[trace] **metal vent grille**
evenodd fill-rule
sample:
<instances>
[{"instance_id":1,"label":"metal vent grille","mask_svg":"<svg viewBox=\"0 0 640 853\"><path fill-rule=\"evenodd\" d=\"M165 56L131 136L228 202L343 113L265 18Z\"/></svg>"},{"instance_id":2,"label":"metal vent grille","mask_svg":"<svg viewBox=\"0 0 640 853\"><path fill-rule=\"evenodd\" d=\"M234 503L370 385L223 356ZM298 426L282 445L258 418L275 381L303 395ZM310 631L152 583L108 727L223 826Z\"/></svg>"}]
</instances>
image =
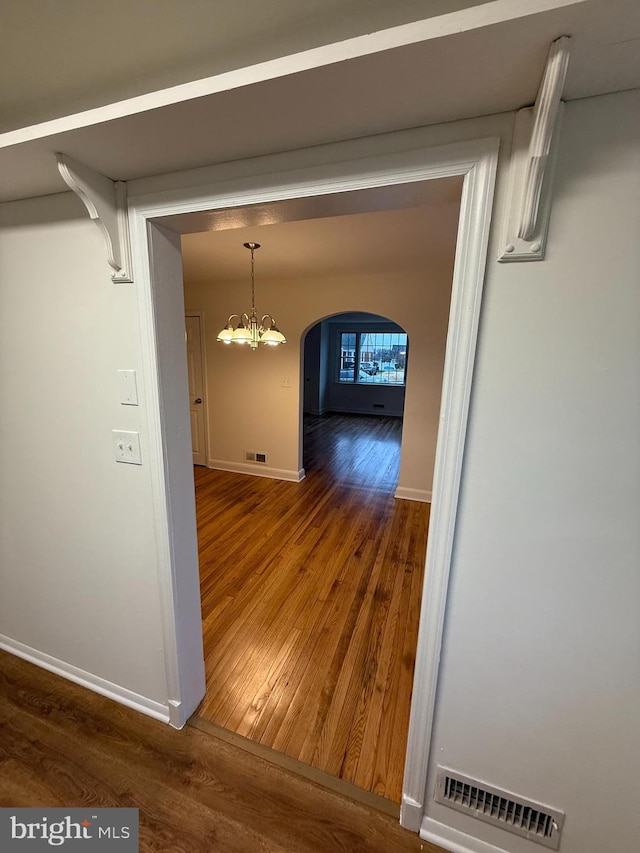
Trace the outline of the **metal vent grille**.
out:
<instances>
[{"instance_id":1,"label":"metal vent grille","mask_svg":"<svg viewBox=\"0 0 640 853\"><path fill-rule=\"evenodd\" d=\"M508 792L439 766L438 771L435 797L436 801L484 821L495 825L552 849L558 850L564 817L564 813L558 810L512 794Z\"/></svg>"}]
</instances>

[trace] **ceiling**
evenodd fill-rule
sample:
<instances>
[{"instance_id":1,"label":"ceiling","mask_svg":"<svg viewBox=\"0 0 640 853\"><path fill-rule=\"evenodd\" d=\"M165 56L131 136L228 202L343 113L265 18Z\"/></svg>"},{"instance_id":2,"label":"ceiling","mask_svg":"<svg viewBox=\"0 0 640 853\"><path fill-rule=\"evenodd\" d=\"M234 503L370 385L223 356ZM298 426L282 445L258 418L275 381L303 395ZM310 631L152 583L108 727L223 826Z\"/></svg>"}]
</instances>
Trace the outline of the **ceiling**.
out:
<instances>
[{"instance_id":1,"label":"ceiling","mask_svg":"<svg viewBox=\"0 0 640 853\"><path fill-rule=\"evenodd\" d=\"M375 31L484 4L486 0L296 0L184 0L107 0L66 0L62 3L39 0L3 0L0 34L0 131L4 131L55 118L260 62Z\"/></svg>"},{"instance_id":2,"label":"ceiling","mask_svg":"<svg viewBox=\"0 0 640 853\"><path fill-rule=\"evenodd\" d=\"M367 275L420 270L453 265L463 178L456 177L301 199L297 199L217 212L182 216L180 222L171 223L182 231L183 271L185 283L250 282L250 255L243 242L258 242L262 247L255 253L256 280L317 278L345 275ZM199 233L184 233L196 227Z\"/></svg>"},{"instance_id":3,"label":"ceiling","mask_svg":"<svg viewBox=\"0 0 640 853\"><path fill-rule=\"evenodd\" d=\"M495 0L487 3L326 46L168 90L17 131L0 134L0 201L66 190L56 168L54 152L62 151L114 179L126 180L377 133L516 109L534 101L551 40L570 33L573 47L565 91L567 100L640 86L640 2L631 0ZM281 8L311 9L306 25L331 20L335 31L341 4L332 0L310 0L303 6L292 1ZM344 33L362 30L362 3L349 0ZM91 84L91 68L79 67L71 55L75 75ZM381 1L374 3L376 10L404 6ZM425 6L416 2L406 7L415 14ZM115 43L110 60L119 52Z\"/></svg>"},{"instance_id":4,"label":"ceiling","mask_svg":"<svg viewBox=\"0 0 640 853\"><path fill-rule=\"evenodd\" d=\"M432 208L450 203L459 204L463 182L462 175L444 179L415 181L355 190L345 191L210 210L174 215L167 215L154 220L180 234L188 234L205 231L223 231L250 226L254 227L294 221L345 216L351 214L424 207Z\"/></svg>"}]
</instances>

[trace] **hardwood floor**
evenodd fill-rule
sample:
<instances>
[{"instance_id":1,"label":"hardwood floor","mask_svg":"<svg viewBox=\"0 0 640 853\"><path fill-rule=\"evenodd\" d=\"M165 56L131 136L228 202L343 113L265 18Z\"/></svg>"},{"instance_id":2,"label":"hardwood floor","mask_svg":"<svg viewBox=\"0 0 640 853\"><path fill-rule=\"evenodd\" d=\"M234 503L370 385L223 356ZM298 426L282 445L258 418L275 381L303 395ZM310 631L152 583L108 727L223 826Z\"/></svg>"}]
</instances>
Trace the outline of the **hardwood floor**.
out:
<instances>
[{"instance_id":1,"label":"hardwood floor","mask_svg":"<svg viewBox=\"0 0 640 853\"><path fill-rule=\"evenodd\" d=\"M305 419L305 479L299 484L195 468L207 691L197 716L397 803L401 792L430 505L392 498L398 475L401 419L337 416Z\"/></svg>"},{"instance_id":2,"label":"hardwood floor","mask_svg":"<svg viewBox=\"0 0 640 853\"><path fill-rule=\"evenodd\" d=\"M145 853L372 853L444 853L401 828L394 819L328 791L191 727L178 731L6 653L0 651L0 807L135 807L140 809L140 852Z\"/></svg>"}]
</instances>

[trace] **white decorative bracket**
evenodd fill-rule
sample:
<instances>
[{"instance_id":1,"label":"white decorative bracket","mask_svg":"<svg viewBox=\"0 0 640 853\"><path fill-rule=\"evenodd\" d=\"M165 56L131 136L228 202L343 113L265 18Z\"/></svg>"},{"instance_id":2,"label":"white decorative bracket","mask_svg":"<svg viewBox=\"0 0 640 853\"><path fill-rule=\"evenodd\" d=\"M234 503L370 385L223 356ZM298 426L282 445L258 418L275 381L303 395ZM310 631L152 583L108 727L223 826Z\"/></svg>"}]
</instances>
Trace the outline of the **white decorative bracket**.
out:
<instances>
[{"instance_id":1,"label":"white decorative bracket","mask_svg":"<svg viewBox=\"0 0 640 853\"><path fill-rule=\"evenodd\" d=\"M534 107L520 110L516 118L508 193L507 218L502 252L497 260L504 262L544 259L551 204L551 193L558 134L563 106L561 100L570 54L570 37L564 36L552 42L543 77Z\"/></svg>"},{"instance_id":2,"label":"white decorative bracket","mask_svg":"<svg viewBox=\"0 0 640 853\"><path fill-rule=\"evenodd\" d=\"M127 186L125 182L113 181L66 155L60 153L56 154L59 172L66 183L83 202L92 220L96 222L106 242L107 260L113 270L112 279L115 283L132 283L131 253L127 206Z\"/></svg>"}]
</instances>

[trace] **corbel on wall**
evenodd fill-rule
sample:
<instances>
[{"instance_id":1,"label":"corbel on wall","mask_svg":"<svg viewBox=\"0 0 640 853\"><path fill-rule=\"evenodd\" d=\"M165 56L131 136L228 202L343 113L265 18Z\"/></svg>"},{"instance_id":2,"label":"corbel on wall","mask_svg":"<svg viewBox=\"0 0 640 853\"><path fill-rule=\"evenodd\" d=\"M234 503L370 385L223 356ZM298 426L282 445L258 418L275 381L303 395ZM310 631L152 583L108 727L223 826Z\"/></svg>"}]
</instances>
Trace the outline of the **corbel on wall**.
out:
<instances>
[{"instance_id":1,"label":"corbel on wall","mask_svg":"<svg viewBox=\"0 0 640 853\"><path fill-rule=\"evenodd\" d=\"M505 262L544 259L551 205L553 170L563 104L561 100L570 54L570 37L563 36L552 43L534 107L519 110L516 120L508 192L507 215L503 248L498 260Z\"/></svg>"},{"instance_id":2,"label":"corbel on wall","mask_svg":"<svg viewBox=\"0 0 640 853\"><path fill-rule=\"evenodd\" d=\"M98 226L105 239L108 263L114 271L111 276L114 283L132 283L131 253L127 205L127 186L125 182L113 181L81 163L60 152L56 156L59 171L66 184L77 194L84 204L91 218Z\"/></svg>"}]
</instances>

